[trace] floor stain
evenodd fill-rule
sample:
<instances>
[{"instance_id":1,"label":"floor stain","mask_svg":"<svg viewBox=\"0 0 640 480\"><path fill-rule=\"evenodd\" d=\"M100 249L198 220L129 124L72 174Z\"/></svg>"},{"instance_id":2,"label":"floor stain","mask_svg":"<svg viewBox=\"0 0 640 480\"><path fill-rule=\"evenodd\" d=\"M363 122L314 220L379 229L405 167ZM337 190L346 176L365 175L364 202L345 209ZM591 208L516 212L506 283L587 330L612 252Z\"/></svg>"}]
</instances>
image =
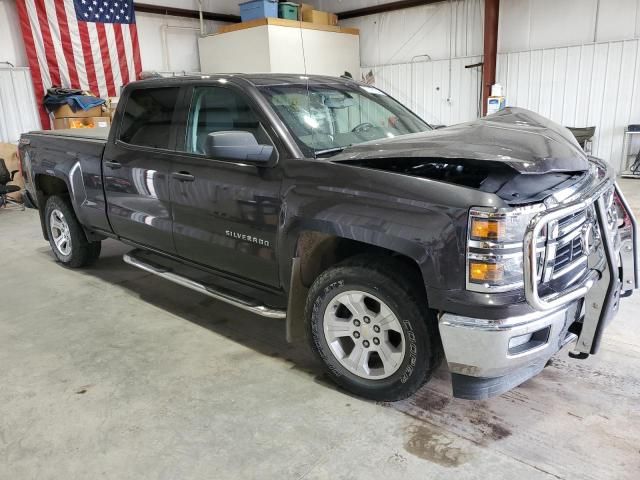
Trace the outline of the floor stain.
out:
<instances>
[{"instance_id":1,"label":"floor stain","mask_svg":"<svg viewBox=\"0 0 640 480\"><path fill-rule=\"evenodd\" d=\"M414 405L419 408L427 411L442 410L450 403L451 399L443 395L433 392L429 392L429 394L425 395L416 396L414 399Z\"/></svg>"},{"instance_id":2,"label":"floor stain","mask_svg":"<svg viewBox=\"0 0 640 480\"><path fill-rule=\"evenodd\" d=\"M475 426L482 435L483 439L495 441L503 439L511 435L512 432L502 424L487 418L482 414L478 414L477 412L469 418L470 423Z\"/></svg>"},{"instance_id":3,"label":"floor stain","mask_svg":"<svg viewBox=\"0 0 640 480\"><path fill-rule=\"evenodd\" d=\"M512 432L501 418L494 415L486 402L469 402L453 398L427 388L418 392L409 401L392 403L392 407L414 417L456 432L462 432L465 437L481 444L500 440L510 436Z\"/></svg>"},{"instance_id":4,"label":"floor stain","mask_svg":"<svg viewBox=\"0 0 640 480\"><path fill-rule=\"evenodd\" d=\"M408 428L408 438L405 443L405 450L409 453L418 457L438 464L445 467L456 467L465 463L468 459L468 454L460 448L454 446L454 440L444 435L435 428L428 425L414 425Z\"/></svg>"}]
</instances>

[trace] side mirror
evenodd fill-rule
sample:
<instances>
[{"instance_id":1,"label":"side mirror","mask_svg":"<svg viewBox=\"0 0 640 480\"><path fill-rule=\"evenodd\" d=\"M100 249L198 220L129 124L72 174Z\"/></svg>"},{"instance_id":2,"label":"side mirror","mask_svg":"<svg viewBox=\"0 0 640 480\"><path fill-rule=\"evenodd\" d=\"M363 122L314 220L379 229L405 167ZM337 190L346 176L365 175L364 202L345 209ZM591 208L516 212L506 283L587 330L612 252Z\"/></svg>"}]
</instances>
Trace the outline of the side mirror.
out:
<instances>
[{"instance_id":1,"label":"side mirror","mask_svg":"<svg viewBox=\"0 0 640 480\"><path fill-rule=\"evenodd\" d=\"M245 161L259 163L266 163L270 161L274 151L274 147L270 145L259 145L256 138L252 133L245 131L220 131L208 134L205 145L205 154L207 157L223 159Z\"/></svg>"}]
</instances>

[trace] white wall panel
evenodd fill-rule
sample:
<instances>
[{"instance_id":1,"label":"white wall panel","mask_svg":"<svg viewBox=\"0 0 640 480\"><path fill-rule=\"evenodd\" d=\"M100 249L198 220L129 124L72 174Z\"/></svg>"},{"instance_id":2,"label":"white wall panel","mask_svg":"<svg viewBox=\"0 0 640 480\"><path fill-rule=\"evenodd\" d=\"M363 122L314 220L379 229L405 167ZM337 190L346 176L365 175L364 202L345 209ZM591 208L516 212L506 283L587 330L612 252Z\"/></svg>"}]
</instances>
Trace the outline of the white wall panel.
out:
<instances>
[{"instance_id":1,"label":"white wall panel","mask_svg":"<svg viewBox=\"0 0 640 480\"><path fill-rule=\"evenodd\" d=\"M428 54L432 60L454 57L462 57L482 54L483 44L483 0L455 0L450 2L443 2L373 15L344 20L339 23L343 26L359 28L361 35L361 64L365 66L407 63L416 55Z\"/></svg>"},{"instance_id":2,"label":"white wall panel","mask_svg":"<svg viewBox=\"0 0 640 480\"><path fill-rule=\"evenodd\" d=\"M596 126L596 135L594 139L594 154L608 161L617 169L621 168L623 133L625 126L631 123L640 123L640 40L634 39L625 41L607 42L577 46L498 54L497 81L504 86L508 105L528 108L564 125L579 127Z\"/></svg>"},{"instance_id":3,"label":"white wall panel","mask_svg":"<svg viewBox=\"0 0 640 480\"><path fill-rule=\"evenodd\" d=\"M450 65L448 60L427 61L387 65L361 68L364 76L370 71L374 71L375 85L407 106L429 123L450 125L478 118L480 78L480 71L476 68L466 70L465 66L482 61L480 56L453 58ZM449 78L452 82L449 88Z\"/></svg>"},{"instance_id":4,"label":"white wall panel","mask_svg":"<svg viewBox=\"0 0 640 480\"><path fill-rule=\"evenodd\" d=\"M498 51L502 53L577 45L589 43L631 39L640 36L640 0L500 0Z\"/></svg>"},{"instance_id":5,"label":"white wall panel","mask_svg":"<svg viewBox=\"0 0 640 480\"><path fill-rule=\"evenodd\" d=\"M200 32L200 25L198 20L194 19L143 13L136 14L139 37L139 43L143 70L158 71L200 71L200 67L198 47L198 39ZM226 24L221 22L205 21L205 32L215 32L220 26Z\"/></svg>"},{"instance_id":6,"label":"white wall panel","mask_svg":"<svg viewBox=\"0 0 640 480\"><path fill-rule=\"evenodd\" d=\"M25 68L4 68L0 67L0 142L11 143L17 143L22 132L40 129L40 124L35 101L29 69Z\"/></svg>"},{"instance_id":7,"label":"white wall panel","mask_svg":"<svg viewBox=\"0 0 640 480\"><path fill-rule=\"evenodd\" d=\"M27 60L19 24L15 0L0 0L0 62L9 62L15 66L20 67L27 66Z\"/></svg>"},{"instance_id":8,"label":"white wall panel","mask_svg":"<svg viewBox=\"0 0 640 480\"><path fill-rule=\"evenodd\" d=\"M408 106L429 122L439 124L452 124L477 118L480 82L480 69L465 69L463 66L481 61L483 42L483 0L455 0L450 2L444 2L341 21L341 25L360 28L360 55L363 75L373 70L377 86ZM366 6L358 0L346 0L342 2L331 0L320 0L322 8L337 11Z\"/></svg>"}]
</instances>

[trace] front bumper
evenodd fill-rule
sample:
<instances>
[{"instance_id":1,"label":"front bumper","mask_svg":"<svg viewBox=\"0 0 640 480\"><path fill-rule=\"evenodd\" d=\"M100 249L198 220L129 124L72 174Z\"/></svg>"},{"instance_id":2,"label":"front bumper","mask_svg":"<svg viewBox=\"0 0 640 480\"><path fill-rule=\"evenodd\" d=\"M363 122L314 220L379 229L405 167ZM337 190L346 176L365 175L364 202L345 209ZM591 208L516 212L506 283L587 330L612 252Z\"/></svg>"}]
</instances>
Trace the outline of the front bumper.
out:
<instances>
[{"instance_id":1,"label":"front bumper","mask_svg":"<svg viewBox=\"0 0 640 480\"><path fill-rule=\"evenodd\" d=\"M576 341L577 335L568 331L572 324L580 319L582 311L582 301L577 301L551 312L539 312L510 318L497 322L460 316L446 313L439 318L439 329L447 360L452 376L453 393L455 397L469 399L483 399L503 393L520 384L540 372L551 357L566 345Z\"/></svg>"},{"instance_id":2,"label":"front bumper","mask_svg":"<svg viewBox=\"0 0 640 480\"><path fill-rule=\"evenodd\" d=\"M561 205L534 218L527 230L523 246L525 279L524 287L527 303L534 309L534 313L495 320L472 318L445 312L440 316L439 327L443 346L452 376L454 397L470 399L482 399L500 394L520 384L540 372L551 357L567 344L575 342L574 351L582 358L597 352L603 330L617 312L620 297L638 287L638 254L636 222L626 201L611 179L605 179L587 194L568 204ZM592 204L593 203L602 240L589 256L589 269L585 279L565 291L549 297L539 297L535 241L541 228L553 220ZM627 220L625 227L609 227L603 193L614 188Z\"/></svg>"}]
</instances>

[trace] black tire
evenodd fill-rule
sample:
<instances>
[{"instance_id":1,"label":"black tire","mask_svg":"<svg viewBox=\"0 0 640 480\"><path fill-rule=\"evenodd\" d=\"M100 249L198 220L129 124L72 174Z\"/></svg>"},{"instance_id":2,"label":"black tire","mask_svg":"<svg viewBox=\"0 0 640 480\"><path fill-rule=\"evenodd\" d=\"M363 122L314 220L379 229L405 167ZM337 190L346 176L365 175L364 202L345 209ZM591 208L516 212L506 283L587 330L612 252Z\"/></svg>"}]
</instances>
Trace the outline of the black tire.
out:
<instances>
[{"instance_id":1,"label":"black tire","mask_svg":"<svg viewBox=\"0 0 640 480\"><path fill-rule=\"evenodd\" d=\"M323 364L330 378L343 388L359 396L378 401L396 401L410 396L428 381L441 360L441 349L435 313L428 308L426 296L421 285L422 277L404 262L388 256L361 255L350 259L323 272L314 282L310 289L305 310L308 335L311 347ZM387 305L398 319L403 331L405 344L404 357L398 369L388 377L379 379L364 378L353 373L341 363L331 350L324 333L324 315L330 304L334 308L335 300L341 293L353 290L372 294Z\"/></svg>"},{"instance_id":2,"label":"black tire","mask_svg":"<svg viewBox=\"0 0 640 480\"><path fill-rule=\"evenodd\" d=\"M45 207L45 224L51 248L57 260L64 266L71 268L79 268L93 264L99 257L101 249L101 241L91 242L87 240L85 233L76 216L68 199L58 196L52 196L48 198ZM62 219L68 230L69 245L62 249L55 244L54 237L55 233L60 231L57 229L52 230L51 218L54 211L62 213ZM70 251L65 252L66 248Z\"/></svg>"}]
</instances>

